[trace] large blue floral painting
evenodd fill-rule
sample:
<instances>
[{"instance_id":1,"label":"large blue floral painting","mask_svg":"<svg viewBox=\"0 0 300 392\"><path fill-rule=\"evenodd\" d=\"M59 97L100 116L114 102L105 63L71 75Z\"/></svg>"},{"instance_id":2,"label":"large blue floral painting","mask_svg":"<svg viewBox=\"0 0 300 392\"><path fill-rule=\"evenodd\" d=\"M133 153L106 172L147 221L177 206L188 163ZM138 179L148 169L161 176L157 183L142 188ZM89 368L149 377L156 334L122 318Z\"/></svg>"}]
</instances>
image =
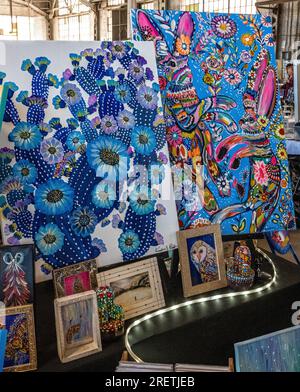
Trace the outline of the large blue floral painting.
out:
<instances>
[{"instance_id":1,"label":"large blue floral painting","mask_svg":"<svg viewBox=\"0 0 300 392\"><path fill-rule=\"evenodd\" d=\"M0 141L0 205L2 213L2 228L4 243L11 244L34 242L37 250L37 280L43 280L52 269L89 259L98 258L100 265L110 264L124 260L132 260L176 244L175 234L177 226L175 202L168 197L162 198L162 191L170 181L170 166L158 80L153 43L111 42L95 42L89 43L6 43L7 65L1 67L0 81L8 83L9 89Z\"/></svg>"},{"instance_id":2,"label":"large blue floral painting","mask_svg":"<svg viewBox=\"0 0 300 392\"><path fill-rule=\"evenodd\" d=\"M132 10L133 39L141 41L154 41L155 45L167 127L167 137L171 161L177 167L174 171L174 182L180 227L184 229L210 223L220 223L224 235L255 233L294 228L294 214L278 87L271 17L265 16L254 16L195 13L176 11Z\"/></svg>"}]
</instances>

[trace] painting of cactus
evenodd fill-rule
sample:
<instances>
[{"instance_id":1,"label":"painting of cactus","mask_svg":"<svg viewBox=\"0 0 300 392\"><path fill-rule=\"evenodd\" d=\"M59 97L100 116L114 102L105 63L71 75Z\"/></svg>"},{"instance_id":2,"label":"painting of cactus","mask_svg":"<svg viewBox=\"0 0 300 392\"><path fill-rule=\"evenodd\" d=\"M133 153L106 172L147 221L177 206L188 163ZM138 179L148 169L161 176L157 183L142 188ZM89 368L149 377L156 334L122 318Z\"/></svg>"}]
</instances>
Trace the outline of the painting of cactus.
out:
<instances>
[{"instance_id":1,"label":"painting of cactus","mask_svg":"<svg viewBox=\"0 0 300 392\"><path fill-rule=\"evenodd\" d=\"M6 42L7 65L0 67L0 81L8 85L8 97L5 109L3 127L0 137L0 203L3 240L5 244L18 244L34 242L36 249L36 276L38 281L51 277L51 270L94 258L103 265L136 259L176 243L175 235L177 224L175 201L162 197L162 191L170 178L169 161L153 43L111 42L73 43L60 42L30 43Z\"/></svg>"},{"instance_id":2,"label":"painting of cactus","mask_svg":"<svg viewBox=\"0 0 300 392\"><path fill-rule=\"evenodd\" d=\"M180 229L197 228L209 223L220 224L224 235L250 234L295 228L293 204L278 85L271 16L203 13L175 11L132 10L132 24L133 38L138 41L151 41L155 43L161 92L163 98L167 137L171 161L177 168L174 174L174 182Z\"/></svg>"}]
</instances>

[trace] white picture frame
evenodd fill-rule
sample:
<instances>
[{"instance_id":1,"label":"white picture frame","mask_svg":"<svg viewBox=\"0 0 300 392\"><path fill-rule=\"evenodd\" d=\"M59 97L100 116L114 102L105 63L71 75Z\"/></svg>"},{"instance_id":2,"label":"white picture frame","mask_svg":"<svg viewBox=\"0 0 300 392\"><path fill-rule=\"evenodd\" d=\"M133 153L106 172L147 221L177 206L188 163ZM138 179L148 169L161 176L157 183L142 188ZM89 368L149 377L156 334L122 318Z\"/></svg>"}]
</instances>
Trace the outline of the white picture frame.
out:
<instances>
[{"instance_id":1,"label":"white picture frame","mask_svg":"<svg viewBox=\"0 0 300 392\"><path fill-rule=\"evenodd\" d=\"M101 272L97 274L97 278L98 286L108 286L112 287L115 293L115 303L123 307L125 314L125 320L127 320L156 310L165 306L165 301L157 260L156 256L148 259L135 262ZM131 293L136 290L136 293ZM144 283L139 283L143 281L144 279Z\"/></svg>"}]
</instances>

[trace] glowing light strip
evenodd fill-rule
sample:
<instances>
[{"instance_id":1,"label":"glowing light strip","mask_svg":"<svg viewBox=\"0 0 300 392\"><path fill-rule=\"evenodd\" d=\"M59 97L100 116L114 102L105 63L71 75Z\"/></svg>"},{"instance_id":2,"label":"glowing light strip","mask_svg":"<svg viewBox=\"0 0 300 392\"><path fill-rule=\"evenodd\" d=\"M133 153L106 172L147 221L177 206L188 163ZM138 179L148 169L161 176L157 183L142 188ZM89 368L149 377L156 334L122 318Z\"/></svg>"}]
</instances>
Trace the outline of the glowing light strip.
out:
<instances>
[{"instance_id":1,"label":"glowing light strip","mask_svg":"<svg viewBox=\"0 0 300 392\"><path fill-rule=\"evenodd\" d=\"M220 294L208 297L204 297L193 300L191 300L156 311L141 318L133 322L128 328L125 335L125 345L127 350L129 354L136 362L140 363L145 362L135 354L129 342L129 336L131 331L136 327L144 322L153 318L175 310L195 304L204 303L217 300L219 299L230 298L241 296L247 296L253 294L260 293L270 288L276 281L277 277L277 273L276 268L273 262L270 257L265 254L260 248L255 249L270 263L273 269L273 276L272 280L268 283L262 286L255 289L239 292L235 292L223 294Z\"/></svg>"}]
</instances>

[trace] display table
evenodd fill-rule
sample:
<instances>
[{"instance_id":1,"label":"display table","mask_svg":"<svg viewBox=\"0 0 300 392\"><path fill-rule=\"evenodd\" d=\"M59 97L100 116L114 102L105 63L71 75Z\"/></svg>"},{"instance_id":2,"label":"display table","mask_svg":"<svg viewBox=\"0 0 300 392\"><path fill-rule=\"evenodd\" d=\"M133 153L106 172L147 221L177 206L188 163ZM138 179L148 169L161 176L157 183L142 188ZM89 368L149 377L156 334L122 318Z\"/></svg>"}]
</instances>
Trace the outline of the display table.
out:
<instances>
[{"instance_id":1,"label":"display table","mask_svg":"<svg viewBox=\"0 0 300 392\"><path fill-rule=\"evenodd\" d=\"M234 343L285 328L291 326L292 308L292 303L300 300L300 267L270 254L276 266L278 275L277 283L268 290L262 293L229 299L224 299L204 304L198 304L169 313L150 320L134 329L131 335L131 342L138 342L133 346L135 353L145 361L168 363L194 363L222 365L226 366L229 357L233 357ZM104 346L103 352L89 357L65 364L60 363L57 355L53 299L54 295L51 281L37 285L36 294L37 301L36 312L38 356L38 371L114 371L124 349L124 338ZM179 277L175 290L171 297L166 294L166 300L169 305L175 303L174 296L178 296L176 304L184 299L179 300L181 288ZM219 294L230 289L218 290ZM213 294L209 293L204 296Z\"/></svg>"}]
</instances>

